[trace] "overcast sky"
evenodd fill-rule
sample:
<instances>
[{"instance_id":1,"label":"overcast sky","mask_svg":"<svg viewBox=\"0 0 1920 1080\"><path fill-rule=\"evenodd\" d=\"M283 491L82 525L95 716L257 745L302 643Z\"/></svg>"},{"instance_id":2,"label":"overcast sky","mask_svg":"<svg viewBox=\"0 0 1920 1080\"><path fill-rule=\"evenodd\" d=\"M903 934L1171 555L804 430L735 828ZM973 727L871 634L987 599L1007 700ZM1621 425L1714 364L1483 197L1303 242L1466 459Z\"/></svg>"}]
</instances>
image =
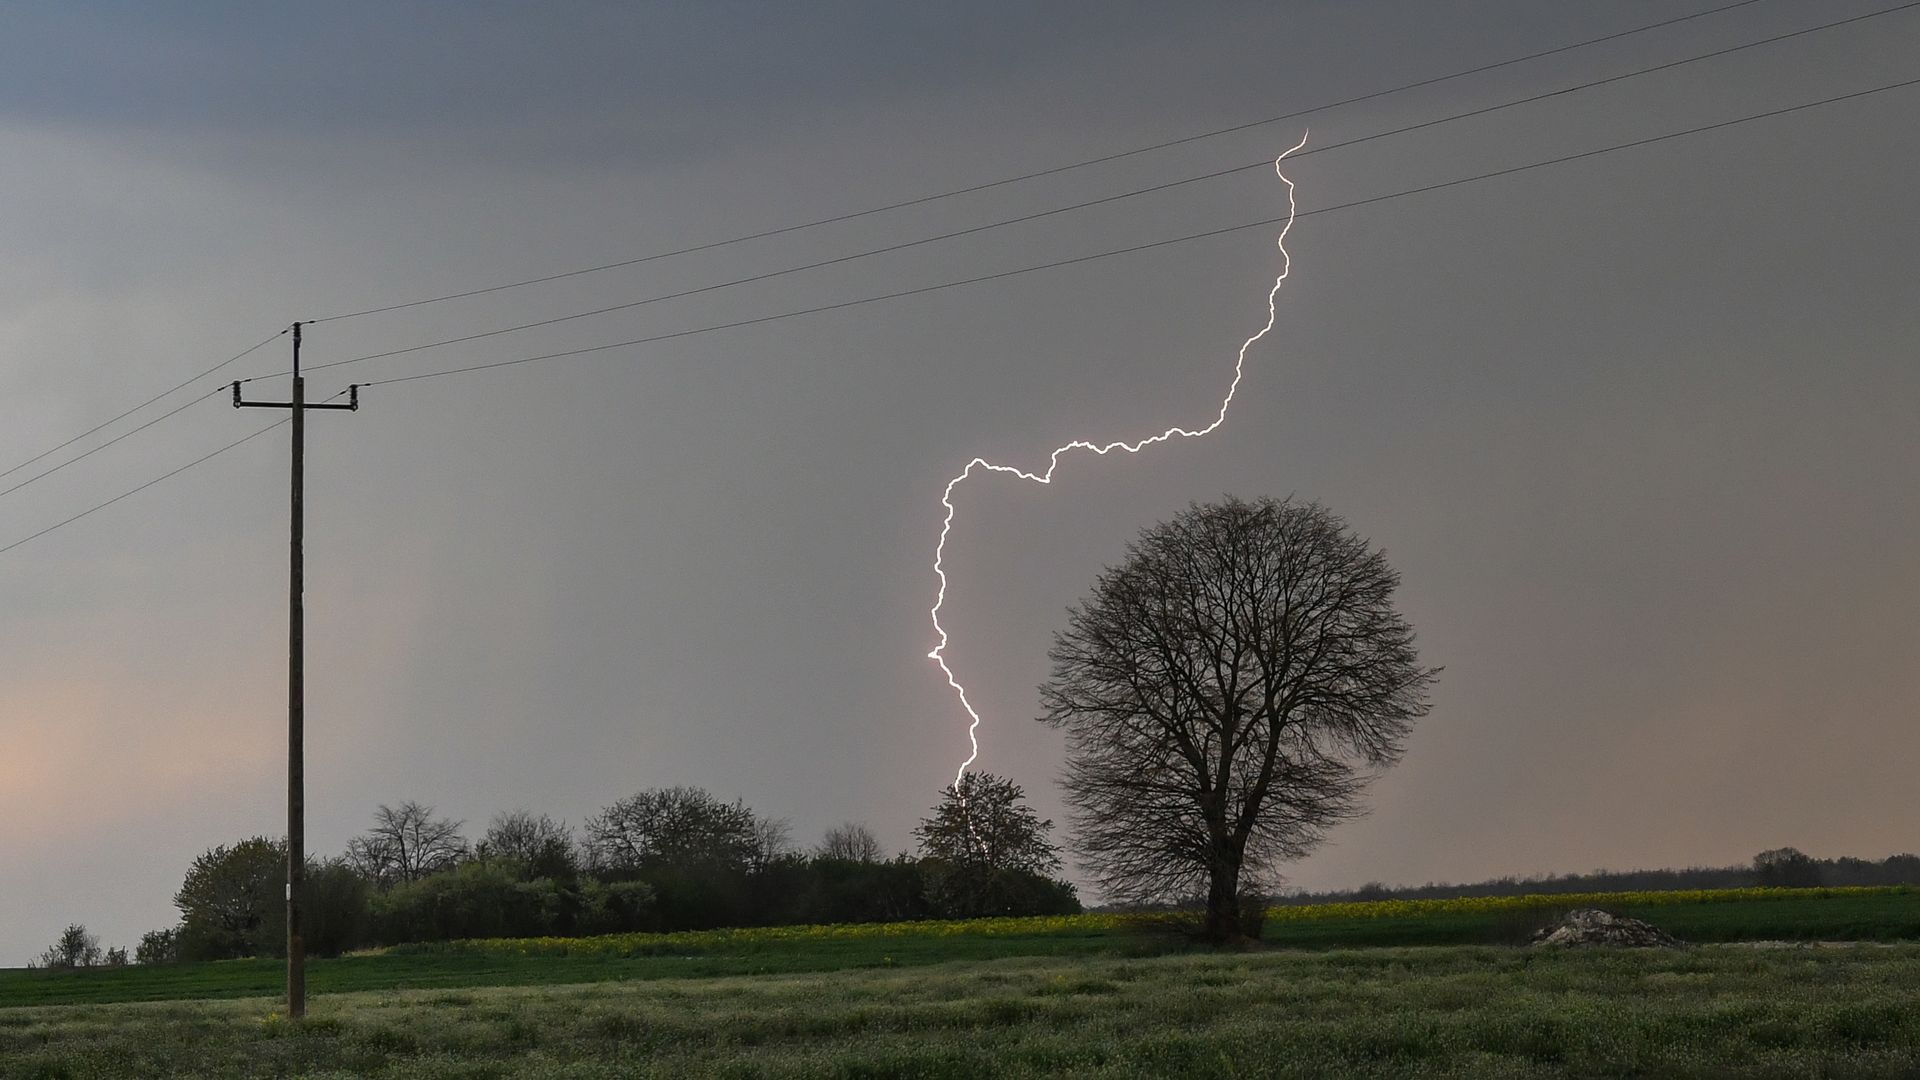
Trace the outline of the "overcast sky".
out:
<instances>
[{"instance_id":1,"label":"overcast sky","mask_svg":"<svg viewBox=\"0 0 1920 1080\"><path fill-rule=\"evenodd\" d=\"M1015 777L1057 819L1061 737L1033 721L1051 635L1136 530L1222 493L1320 499L1390 555L1426 662L1445 666L1432 711L1360 820L1287 874L1303 888L1740 861L1769 846L1876 857L1920 846L1912 764L1920 757L1920 504L1916 87L1660 144L1298 221L1277 316L1220 431L1133 457L1068 458L1051 488L992 478L963 486L948 554L950 658L983 713L981 767ZM291 323L602 264L959 188L1288 112L1712 7L1714 3L1329 2L1253 4L0 4L0 469L19 463ZM313 414L308 453L308 842L336 854L381 803L416 798L470 825L519 806L578 821L638 788L693 783L790 821L804 844L841 819L864 820L896 851L966 752L965 717L926 654L941 487L974 454L1032 467L1069 438L1129 438L1210 420L1279 265L1271 226L904 299L503 369L366 389L359 412ZM284 828L286 445L283 428L0 556L0 964L21 964L73 920L124 946L175 919L169 898L199 851ZM1309 117L767 241L307 329L307 363L327 363L756 274L1272 157L1310 129L1313 148L1872 10L1883 4L1770 0L1675 27ZM1306 211L1918 77L1920 10L1299 160L1288 167ZM1256 221L1285 213L1285 186L1260 170L804 274L314 374L312 396L367 381L694 329ZM0 500L0 548L190 461L277 418L212 398ZM286 337L98 436L0 480L1 489L228 379L283 370Z\"/></svg>"}]
</instances>

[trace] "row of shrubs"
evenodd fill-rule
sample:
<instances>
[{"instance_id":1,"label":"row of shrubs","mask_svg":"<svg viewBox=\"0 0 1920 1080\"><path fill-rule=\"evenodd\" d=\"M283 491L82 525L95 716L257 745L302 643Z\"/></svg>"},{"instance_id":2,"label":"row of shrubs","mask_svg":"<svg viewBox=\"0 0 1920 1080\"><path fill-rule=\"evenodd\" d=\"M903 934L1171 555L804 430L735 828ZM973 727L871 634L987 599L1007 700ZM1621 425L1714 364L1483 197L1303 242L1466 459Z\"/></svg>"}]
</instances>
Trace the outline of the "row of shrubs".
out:
<instances>
[{"instance_id":1,"label":"row of shrubs","mask_svg":"<svg viewBox=\"0 0 1920 1080\"><path fill-rule=\"evenodd\" d=\"M479 860L371 895L361 936L369 945L479 938L565 936L818 923L880 922L1001 915L1071 914L1082 909L1070 885L1028 872L956 866L932 859L897 858L886 862L864 863L824 858L790 857L750 872L697 868L659 868L627 881L522 879L519 866L507 860Z\"/></svg>"},{"instance_id":2,"label":"row of shrubs","mask_svg":"<svg viewBox=\"0 0 1920 1080\"><path fill-rule=\"evenodd\" d=\"M373 826L333 860L306 859L301 912L303 947L309 955L328 956L366 947L475 938L543 938L815 923L849 923L1071 914L1082 910L1072 886L1051 876L1061 862L1047 834L1053 825L1031 812L1017 783L972 772L962 783L943 789L940 801L914 831L919 851L887 859L869 829L851 821L833 829L807 854L792 848L787 823L689 786L641 790L586 819L583 837L547 815L516 811L497 815L476 844L461 836L461 824L412 801L377 808ZM278 840L256 837L210 849L194 859L174 900L182 918L175 927L145 934L133 958L142 963L285 955L287 848ZM39 961L49 967L97 967L107 957L78 925Z\"/></svg>"},{"instance_id":3,"label":"row of shrubs","mask_svg":"<svg viewBox=\"0 0 1920 1080\"><path fill-rule=\"evenodd\" d=\"M310 955L326 956L372 946L478 938L560 937L753 926L971 918L987 915L1062 915L1083 910L1071 886L1035 873L951 865L935 859L898 858L872 863L793 855L753 871L663 868L627 880L605 881L589 874L569 879L529 876L525 865L510 859L473 859L446 870L382 890L374 888L342 862L310 866L303 915L304 942ZM250 904L252 916L232 925L189 917L176 929L148 934L139 949L142 962L285 955L284 909L276 903Z\"/></svg>"}]
</instances>

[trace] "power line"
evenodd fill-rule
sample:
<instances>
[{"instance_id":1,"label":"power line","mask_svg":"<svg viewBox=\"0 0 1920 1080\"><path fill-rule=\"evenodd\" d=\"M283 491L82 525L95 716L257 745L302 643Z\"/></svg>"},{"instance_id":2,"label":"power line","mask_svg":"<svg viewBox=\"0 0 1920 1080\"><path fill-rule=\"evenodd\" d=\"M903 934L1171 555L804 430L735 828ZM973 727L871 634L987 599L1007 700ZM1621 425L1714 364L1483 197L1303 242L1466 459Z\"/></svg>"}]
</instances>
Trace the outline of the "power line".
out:
<instances>
[{"instance_id":1,"label":"power line","mask_svg":"<svg viewBox=\"0 0 1920 1080\"><path fill-rule=\"evenodd\" d=\"M171 410L130 429L110 440L30 477L10 487L0 491L0 499L92 455L106 449L131 436L139 433L220 392L216 389L205 394L192 398Z\"/></svg>"},{"instance_id":2,"label":"power line","mask_svg":"<svg viewBox=\"0 0 1920 1080\"><path fill-rule=\"evenodd\" d=\"M309 322L332 321L494 292L703 251L1007 185L1249 129L1523 63L1748 6L1760 0L1741 1L1461 71L1409 83L1277 116L1217 129L1065 165L859 211L628 260L501 285L330 316ZM460 343L684 297L932 243L1215 178L1268 165L1262 161L922 239L600 309L315 366L313 370ZM1832 23L1669 64L1311 150L1321 152L1534 101L1839 25ZM288 331L283 329L229 358L80 433L0 473L6 477L104 429L260 349ZM0 493L2 497L107 446L109 442ZM1881 10L1843 23L1887 13Z\"/></svg>"},{"instance_id":3,"label":"power line","mask_svg":"<svg viewBox=\"0 0 1920 1080\"><path fill-rule=\"evenodd\" d=\"M188 463L87 509L66 519L0 548L1 555L29 542L79 520L205 462L258 436L290 422L289 418L283 419L253 432Z\"/></svg>"},{"instance_id":4,"label":"power line","mask_svg":"<svg viewBox=\"0 0 1920 1080\"><path fill-rule=\"evenodd\" d=\"M0 548L1 555L86 517L208 461L249 441L291 422L290 417L265 426L220 447L200 457L58 522ZM331 401L345 395L349 392L343 390L324 400Z\"/></svg>"},{"instance_id":5,"label":"power line","mask_svg":"<svg viewBox=\"0 0 1920 1080\"><path fill-rule=\"evenodd\" d=\"M1272 167L1270 158L1263 159L1063 206L811 262L607 306L310 366L315 371L469 342L675 300L954 239L1256 169ZM1293 157L1300 158L1481 116L1677 68L1919 7L1920 0L1912 1L1802 29L1638 69L1305 150ZM277 373L254 378L276 378Z\"/></svg>"},{"instance_id":6,"label":"power line","mask_svg":"<svg viewBox=\"0 0 1920 1080\"><path fill-rule=\"evenodd\" d=\"M1287 218L1271 218L1068 259L892 293L626 341L511 360L429 372L360 384L364 386L388 385L542 361L689 336L884 301L1132 253L1277 224ZM1695 135L1919 85L1920 77L1628 142L1301 212L1294 219L1374 204ZM251 433L191 462L0 549L1 555L198 465L290 421L283 420Z\"/></svg>"},{"instance_id":7,"label":"power line","mask_svg":"<svg viewBox=\"0 0 1920 1080\"><path fill-rule=\"evenodd\" d=\"M1423 79L1274 116L1220 128L1005 178L855 211L662 252L507 283L351 311L309 320L314 323L337 321L477 296L671 258L842 222L1045 177L1207 139L1248 130L1430 86L1616 40L1753 5L1762 0L1737 0L1717 7L1451 73Z\"/></svg>"},{"instance_id":8,"label":"power line","mask_svg":"<svg viewBox=\"0 0 1920 1080\"><path fill-rule=\"evenodd\" d=\"M502 361L439 370L361 383L368 388L525 364L686 337L908 297L956 287L988 282L1043 270L1059 268L1277 224L1289 219L1276 217L1071 258L883 294L629 340ZM1920 77L1591 150L1295 213L1294 220L1350 209L1515 174L1690 136L1919 85Z\"/></svg>"},{"instance_id":9,"label":"power line","mask_svg":"<svg viewBox=\"0 0 1920 1080\"><path fill-rule=\"evenodd\" d=\"M40 460L123 419L251 354L288 331L281 330L240 352L185 380L108 420L103 422L0 473L1 479Z\"/></svg>"}]
</instances>

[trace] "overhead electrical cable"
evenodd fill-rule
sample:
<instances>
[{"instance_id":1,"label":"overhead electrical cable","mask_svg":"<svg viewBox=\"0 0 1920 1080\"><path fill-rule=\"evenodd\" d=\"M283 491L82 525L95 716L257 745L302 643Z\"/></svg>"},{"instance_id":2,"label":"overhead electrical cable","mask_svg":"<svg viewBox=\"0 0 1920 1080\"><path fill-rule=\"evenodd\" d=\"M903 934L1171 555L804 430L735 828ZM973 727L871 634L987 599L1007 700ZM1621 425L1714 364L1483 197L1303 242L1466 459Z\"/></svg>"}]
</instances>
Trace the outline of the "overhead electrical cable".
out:
<instances>
[{"instance_id":1,"label":"overhead electrical cable","mask_svg":"<svg viewBox=\"0 0 1920 1080\"><path fill-rule=\"evenodd\" d=\"M282 419L223 446L190 462L91 507L81 512L0 548L0 554L5 554L20 546L74 522L190 469L280 426L290 423L290 419Z\"/></svg>"},{"instance_id":2,"label":"overhead electrical cable","mask_svg":"<svg viewBox=\"0 0 1920 1080\"><path fill-rule=\"evenodd\" d=\"M1271 168L1271 162L1264 157L1258 160L1106 196L902 242L598 308L367 354L309 367L315 371L495 337L722 290L976 234L1252 170ZM1556 98L1673 69L1919 7L1920 0L1905 3L1676 60L1579 83L1309 149L1295 155L1294 160ZM275 378L282 372L253 377Z\"/></svg>"},{"instance_id":3,"label":"overhead electrical cable","mask_svg":"<svg viewBox=\"0 0 1920 1080\"><path fill-rule=\"evenodd\" d=\"M281 330L240 352L151 397L139 404L70 438L59 444L11 467L0 473L0 478L10 475L47 457L72 444L98 432L180 390L244 358L289 331Z\"/></svg>"},{"instance_id":4,"label":"overhead electrical cable","mask_svg":"<svg viewBox=\"0 0 1920 1080\"><path fill-rule=\"evenodd\" d=\"M885 294L625 341L504 361L420 373L358 384L363 387L394 384L495 369L673 339L863 305L1071 265L1277 224L1288 219L1277 217L1047 263ZM1646 146L1920 85L1918 77L1577 153L1402 190L1340 204L1299 212L1294 219L1356 208ZM281 420L53 525L0 548L1 555L181 473L289 421ZM327 400L345 395L344 389Z\"/></svg>"},{"instance_id":5,"label":"overhead electrical cable","mask_svg":"<svg viewBox=\"0 0 1920 1080\"><path fill-rule=\"evenodd\" d=\"M96 453L110 447L131 436L139 433L222 391L215 389L185 402L171 410L147 421L111 439L0 491L0 499Z\"/></svg>"},{"instance_id":6,"label":"overhead electrical cable","mask_svg":"<svg viewBox=\"0 0 1920 1080\"><path fill-rule=\"evenodd\" d=\"M1285 113L1004 178L863 209L652 254L500 284L334 314L310 320L316 323L343 320L478 296L691 254L842 222L1032 180L1233 133L1245 131L1509 67L1747 7L1764 0L1739 1L1475 67L1423 79Z\"/></svg>"},{"instance_id":7,"label":"overhead electrical cable","mask_svg":"<svg viewBox=\"0 0 1920 1080\"><path fill-rule=\"evenodd\" d=\"M1034 272L1090 262L1281 223L1287 217L1274 217L1110 250L919 287L723 323L568 350L363 382L362 387L380 386L513 366L693 336L919 295L945 289L994 281ZM1919 85L1920 77L1604 147L1309 210L1292 215L1295 220L1370 205L1525 172L1704 133Z\"/></svg>"},{"instance_id":8,"label":"overhead electrical cable","mask_svg":"<svg viewBox=\"0 0 1920 1080\"><path fill-rule=\"evenodd\" d=\"M1586 38L1537 52L1532 52L1506 60L1494 61L1494 63L1483 63L1477 67L1472 67L1444 75L1437 75L1428 79L1420 79L1403 85L1391 86L1349 98L1345 98L1303 110L1298 110L1275 117L1266 117L1257 121L1250 121L1229 127L1223 127L1195 135L1180 136L1182 138L1170 138L1161 142L1155 142L1149 146L1138 146L1132 150L1124 150L1115 154L1105 154L1099 158L1092 158L1045 169L1040 169L1031 173L1025 173L990 183L976 184L924 196L875 208L862 209L829 217L823 217L814 221L805 221L796 225L787 225L759 233L747 234L743 236L733 236L724 240L716 240L688 248L682 248L668 252L658 252L652 256L641 256L641 258L627 259L613 263L604 263L595 267L586 267L552 275L502 284L458 292L452 292L443 296L431 296L422 300L411 300L388 306L376 307L368 307L359 311L347 311L338 315L329 315L323 319L311 319L310 323L321 323L338 319L350 319L359 315L371 315L380 311L395 311L409 307L418 307L427 304L437 304L443 300L458 300L467 296L480 296L513 288L550 281L558 281L592 273L597 273L620 267L628 267L649 261L657 261L675 256L683 256L697 252L704 252L713 248L722 248L750 240L756 240L785 233L794 233L803 229L811 229L820 225L830 225L839 221L851 221L857 217L866 217L894 209L902 209L952 197L979 191L1000 186L1006 186L1041 177L1048 177L1083 167L1129 158L1157 150L1164 150L1170 146L1178 146L1221 135L1230 135L1239 131L1249 131L1263 125L1269 125L1315 113L1367 102L1409 90L1437 85L1458 79L1464 79L1470 75L1479 75L1488 71L1497 71L1503 67L1511 67L1527 61L1540 60L1582 48L1587 48L1622 38L1632 37L1681 23L1685 23L1720 13L1729 12L1758 4L1762 0L1739 0L1733 4L1723 4L1702 12L1695 12L1664 19L1622 31L1599 37ZM111 418L72 436L60 444L33 456L4 471L0 471L0 480L30 465L60 451L101 430L107 429L116 423L147 407L187 386L214 373L243 357L249 356L282 334L287 331L279 331L241 352L210 367L201 373L163 390L151 398ZM726 282L698 290L693 290L693 292L706 292L712 288L725 288L730 284L744 284L748 281L761 281L766 277L778 277L778 273L796 273L805 269L814 269L814 265L828 265L828 263L813 263L802 267L790 267L784 271L777 271L772 275L760 275L744 281ZM1176 181L1172 184L1163 184L1154 188L1145 188L1139 192L1127 192L1127 194L1146 194L1146 190L1163 190L1169 186L1175 186L1182 183L1192 183L1206 179L1212 179L1212 177L1191 177L1185 181ZM690 292L683 292L669 296L661 296L652 300L644 300L638 304L652 304L661 300L671 300L680 296L687 296ZM925 240L919 240L913 244L926 244L940 239L967 233L956 233L949 236L939 236ZM588 315L593 315L604 311L589 311L578 315L569 315L563 319L574 319ZM448 342L436 342L436 344L452 344L461 340L470 340L470 338L454 338ZM1116 198L1125 198L1125 196L1113 196L1107 200L1096 200L1096 202L1111 202ZM415 350L401 350L401 352L414 352L420 348L432 348L432 346L415 346ZM514 329L528 329L528 327L514 327L505 331L496 332L510 332ZM996 223L980 229L990 229L1003 223ZM355 357L355 359L372 359L372 357ZM1023 217L1020 221L1029 221L1030 217ZM1006 221L1005 225L1012 225L1013 221ZM1079 204L1079 206L1092 206L1092 204ZM534 323L534 325L547 325L547 323ZM1048 211L1048 213L1060 213L1060 211ZM378 356L390 356L390 354L378 354ZM868 252L868 254L879 254L879 252ZM1238 169L1229 169L1229 171L1238 171Z\"/></svg>"},{"instance_id":9,"label":"overhead electrical cable","mask_svg":"<svg viewBox=\"0 0 1920 1080\"><path fill-rule=\"evenodd\" d=\"M291 416L264 426L172 470L145 482L0 548L1 555L86 517L208 461L264 434L291 423ZM322 400L331 401L346 395L344 390Z\"/></svg>"}]
</instances>

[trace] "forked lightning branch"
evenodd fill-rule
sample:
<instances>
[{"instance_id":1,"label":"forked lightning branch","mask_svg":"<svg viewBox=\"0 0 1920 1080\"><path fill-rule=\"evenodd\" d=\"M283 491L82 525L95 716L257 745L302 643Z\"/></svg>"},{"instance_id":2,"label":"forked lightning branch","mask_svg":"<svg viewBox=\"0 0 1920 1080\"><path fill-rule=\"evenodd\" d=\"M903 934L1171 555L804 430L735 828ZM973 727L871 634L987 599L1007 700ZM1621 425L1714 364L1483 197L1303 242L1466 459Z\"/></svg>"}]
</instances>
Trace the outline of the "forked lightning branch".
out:
<instances>
[{"instance_id":1,"label":"forked lightning branch","mask_svg":"<svg viewBox=\"0 0 1920 1080\"><path fill-rule=\"evenodd\" d=\"M1208 434L1222 425L1242 379L1247 352L1273 329L1277 316L1277 296L1290 271L1290 257L1285 244L1296 214L1294 184L1281 169L1285 159L1306 146L1307 134L1302 139L1275 159L1274 170L1287 190L1288 215L1277 240L1282 265L1267 296L1268 316L1266 324L1244 342L1237 354L1234 373L1215 418L1203 428L1192 430L1176 426L1136 442L1114 441L1101 444L1078 439L1052 450L1045 472L1035 472L977 457L947 483L941 499L945 514L934 559L934 572L938 579L938 593L930 614L939 643L926 655L937 663L970 720L968 735L971 751L955 772L954 784L957 788L980 752L978 733L982 720L944 655L950 638L940 619L949 583L943 562L956 511L953 496L956 488L978 471L1008 474L1041 485L1051 484L1064 454L1085 449L1101 456L1120 449L1133 454L1148 446L1178 438L1197 438Z\"/></svg>"}]
</instances>

